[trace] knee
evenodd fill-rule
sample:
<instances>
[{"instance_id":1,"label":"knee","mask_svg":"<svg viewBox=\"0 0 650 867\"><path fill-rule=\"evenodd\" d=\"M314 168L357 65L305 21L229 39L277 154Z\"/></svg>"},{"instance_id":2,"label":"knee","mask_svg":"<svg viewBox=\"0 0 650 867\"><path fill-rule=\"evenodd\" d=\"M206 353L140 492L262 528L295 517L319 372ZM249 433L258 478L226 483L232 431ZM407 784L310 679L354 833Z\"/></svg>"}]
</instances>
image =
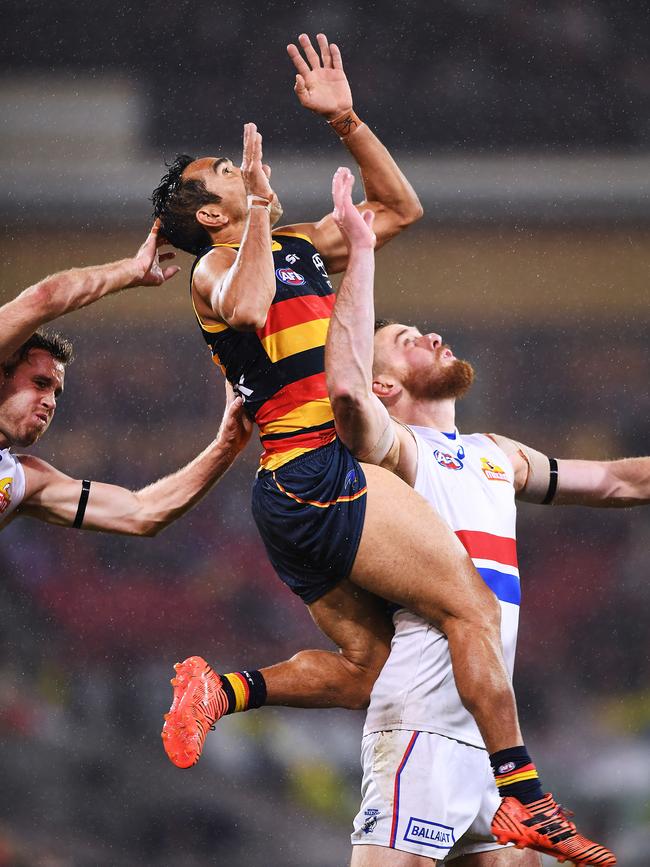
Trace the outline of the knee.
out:
<instances>
[{"instance_id":1,"label":"knee","mask_svg":"<svg viewBox=\"0 0 650 867\"><path fill-rule=\"evenodd\" d=\"M475 600L473 605L468 608L467 617L473 628L497 634L500 636L501 622L501 607L499 601L494 593L486 586L485 591L479 599Z\"/></svg>"},{"instance_id":2,"label":"knee","mask_svg":"<svg viewBox=\"0 0 650 867\"><path fill-rule=\"evenodd\" d=\"M497 598L492 591L486 587L486 592L481 599L464 608L461 617L457 612L445 618L442 627L442 631L449 635L450 631L463 634L482 635L501 642L501 607Z\"/></svg>"},{"instance_id":3,"label":"knee","mask_svg":"<svg viewBox=\"0 0 650 867\"><path fill-rule=\"evenodd\" d=\"M343 661L347 671L350 688L347 694L345 708L355 710L360 710L368 707L373 686L388 656L389 648L380 647L372 654L360 659L354 655L343 655Z\"/></svg>"}]
</instances>

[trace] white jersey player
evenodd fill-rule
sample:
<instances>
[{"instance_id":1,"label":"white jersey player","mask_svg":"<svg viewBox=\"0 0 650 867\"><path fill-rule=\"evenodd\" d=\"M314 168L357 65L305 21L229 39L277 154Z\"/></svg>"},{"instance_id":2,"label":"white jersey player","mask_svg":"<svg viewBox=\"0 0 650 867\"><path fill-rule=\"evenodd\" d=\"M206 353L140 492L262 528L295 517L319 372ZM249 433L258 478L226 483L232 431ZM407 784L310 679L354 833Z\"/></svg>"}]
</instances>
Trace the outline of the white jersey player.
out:
<instances>
[{"instance_id":1,"label":"white jersey player","mask_svg":"<svg viewBox=\"0 0 650 867\"><path fill-rule=\"evenodd\" d=\"M365 724L362 757L364 773L362 806L356 818L352 843L379 845L441 860L498 849L489 827L500 802L485 747L472 716L463 706L454 681L448 643L443 633L404 608L394 614L395 634L388 659L373 688ZM414 489L424 496L453 529L469 553L478 571L499 599L502 613L501 628L505 662L512 677L516 647L520 594L515 535L516 515L513 466L494 440L485 434L462 435L456 430L447 434L431 427L409 426L418 452ZM535 864L537 855L526 855Z\"/></svg>"},{"instance_id":2,"label":"white jersey player","mask_svg":"<svg viewBox=\"0 0 650 867\"><path fill-rule=\"evenodd\" d=\"M383 321L373 335L373 258L372 216L359 214L351 203L352 175L347 169L338 169L333 182L334 216L350 247L350 258L330 326L326 351L327 379L339 436L358 458L390 469L421 493L450 525L501 604L504 657L512 675L518 622L519 588L515 535L515 496L532 502L619 506L650 503L650 459L643 458L611 462L556 460L498 434L461 436L455 426L455 402L472 386L473 370L469 363L458 359L437 333L422 334L413 326ZM541 863L536 853L497 845L508 842L580 864L609 865L617 862L612 853L581 835L549 793L532 801L527 786L540 780L524 749L505 760L497 753L488 757L470 714L464 709L454 684L448 642L436 629L403 609L394 616L396 629L388 659L372 691L363 744L363 803L354 825L352 867L413 867L451 861L458 867L532 867Z\"/></svg>"},{"instance_id":3,"label":"white jersey player","mask_svg":"<svg viewBox=\"0 0 650 867\"><path fill-rule=\"evenodd\" d=\"M22 501L25 491L25 475L20 462L7 448L0 449L0 524L7 519Z\"/></svg>"}]
</instances>

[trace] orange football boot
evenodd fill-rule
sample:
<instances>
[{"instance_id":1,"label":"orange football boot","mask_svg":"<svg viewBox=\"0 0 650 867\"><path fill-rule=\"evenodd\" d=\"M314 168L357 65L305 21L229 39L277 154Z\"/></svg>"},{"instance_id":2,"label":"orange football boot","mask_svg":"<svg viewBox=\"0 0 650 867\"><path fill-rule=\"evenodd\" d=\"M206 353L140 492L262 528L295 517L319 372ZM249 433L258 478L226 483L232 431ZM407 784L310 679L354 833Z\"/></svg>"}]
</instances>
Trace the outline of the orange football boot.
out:
<instances>
[{"instance_id":1,"label":"orange football boot","mask_svg":"<svg viewBox=\"0 0 650 867\"><path fill-rule=\"evenodd\" d=\"M228 700L220 678L203 658L195 655L174 666L176 674L171 683L174 688L173 702L168 713L164 715L165 721L161 735L164 747L170 761L180 768L188 768L197 763L201 754L207 733L226 712L228 708Z\"/></svg>"},{"instance_id":2,"label":"orange football boot","mask_svg":"<svg viewBox=\"0 0 650 867\"><path fill-rule=\"evenodd\" d=\"M555 802L551 794L547 793L542 799L525 805L512 796L504 798L492 822L492 832L500 844L513 843L518 849L529 848L555 858L560 862L571 862L576 865L596 865L606 867L616 864L616 858L609 850L579 834L575 826L568 818L571 814Z\"/></svg>"}]
</instances>

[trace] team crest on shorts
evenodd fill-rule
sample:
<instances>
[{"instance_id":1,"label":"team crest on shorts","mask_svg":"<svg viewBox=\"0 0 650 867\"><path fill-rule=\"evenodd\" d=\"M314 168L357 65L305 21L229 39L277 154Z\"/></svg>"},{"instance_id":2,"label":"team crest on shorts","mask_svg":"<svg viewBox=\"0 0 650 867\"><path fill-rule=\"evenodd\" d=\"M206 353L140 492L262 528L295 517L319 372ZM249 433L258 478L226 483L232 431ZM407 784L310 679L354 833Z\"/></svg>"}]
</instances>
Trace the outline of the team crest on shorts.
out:
<instances>
[{"instance_id":1,"label":"team crest on shorts","mask_svg":"<svg viewBox=\"0 0 650 867\"><path fill-rule=\"evenodd\" d=\"M464 452L456 457L450 453L437 449L433 453L435 460L444 468L452 470L459 470L463 469L463 463L460 456L464 457Z\"/></svg>"},{"instance_id":2,"label":"team crest on shorts","mask_svg":"<svg viewBox=\"0 0 650 867\"><path fill-rule=\"evenodd\" d=\"M305 278L293 269L286 267L282 267L275 270L276 276L281 282L291 286L300 286L305 284Z\"/></svg>"},{"instance_id":3,"label":"team crest on shorts","mask_svg":"<svg viewBox=\"0 0 650 867\"><path fill-rule=\"evenodd\" d=\"M6 478L0 479L0 514L4 513L8 508L11 502L12 480L11 476Z\"/></svg>"},{"instance_id":4,"label":"team crest on shorts","mask_svg":"<svg viewBox=\"0 0 650 867\"><path fill-rule=\"evenodd\" d=\"M489 480L498 481L508 481L506 472L499 466L493 463L485 457L481 457L481 467L484 474Z\"/></svg>"},{"instance_id":5,"label":"team crest on shorts","mask_svg":"<svg viewBox=\"0 0 650 867\"><path fill-rule=\"evenodd\" d=\"M377 824L377 817L380 811L375 808L369 808L364 811L365 820L361 830L365 835L373 832Z\"/></svg>"}]
</instances>

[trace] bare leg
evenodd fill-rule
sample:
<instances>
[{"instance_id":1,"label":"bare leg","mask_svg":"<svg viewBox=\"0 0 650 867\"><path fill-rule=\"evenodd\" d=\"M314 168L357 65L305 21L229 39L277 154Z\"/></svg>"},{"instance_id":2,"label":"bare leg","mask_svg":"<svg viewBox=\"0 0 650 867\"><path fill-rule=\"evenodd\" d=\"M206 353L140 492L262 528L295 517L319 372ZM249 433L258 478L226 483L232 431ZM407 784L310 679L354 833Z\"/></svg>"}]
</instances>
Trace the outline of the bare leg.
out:
<instances>
[{"instance_id":1,"label":"bare leg","mask_svg":"<svg viewBox=\"0 0 650 867\"><path fill-rule=\"evenodd\" d=\"M262 670L267 686L267 703L314 708L335 706L358 708L367 706L372 685L387 658L392 629L381 602L361 587L407 607L440 628L448 637L456 684L465 706L473 714L490 753L522 743L513 691L501 654L500 611L496 598L478 574L460 542L427 502L399 479L378 467L364 465L368 487L368 500L363 535L351 577L357 587L345 581L309 607L317 626L340 648L340 654L323 651L303 651L287 661Z\"/></svg>"},{"instance_id":2,"label":"bare leg","mask_svg":"<svg viewBox=\"0 0 650 867\"><path fill-rule=\"evenodd\" d=\"M438 864L437 860L382 846L372 845L354 845L353 849L350 867L434 867Z\"/></svg>"},{"instance_id":3,"label":"bare leg","mask_svg":"<svg viewBox=\"0 0 650 867\"><path fill-rule=\"evenodd\" d=\"M353 852L350 867L434 867L440 862L436 860L384 847L368 845L358 845L353 847ZM454 859L448 863L454 867L542 867L541 855L530 850L518 850L513 847L508 847L503 849L463 856Z\"/></svg>"},{"instance_id":4,"label":"bare leg","mask_svg":"<svg viewBox=\"0 0 650 867\"><path fill-rule=\"evenodd\" d=\"M502 655L500 629L500 609L495 596L479 575L461 544L450 529L423 498L392 474L376 466L364 465L368 489L365 523L362 538L350 580L373 593L402 605L437 626L448 638L456 684L463 703L474 717L488 749L489 753L522 744L514 695ZM321 618L319 625L330 636L330 621Z\"/></svg>"},{"instance_id":5,"label":"bare leg","mask_svg":"<svg viewBox=\"0 0 650 867\"><path fill-rule=\"evenodd\" d=\"M310 606L310 611L316 623L340 649L339 653L319 650L301 651L289 660L261 670L266 683L268 704L310 708L339 707L354 709L367 707L372 687L388 656L393 632L392 622L383 601L348 581L342 581L331 591Z\"/></svg>"},{"instance_id":6,"label":"bare leg","mask_svg":"<svg viewBox=\"0 0 650 867\"><path fill-rule=\"evenodd\" d=\"M449 862L454 867L542 867L541 855L529 849L525 850L519 850L512 847L507 847L502 849L470 855L462 856Z\"/></svg>"}]
</instances>

